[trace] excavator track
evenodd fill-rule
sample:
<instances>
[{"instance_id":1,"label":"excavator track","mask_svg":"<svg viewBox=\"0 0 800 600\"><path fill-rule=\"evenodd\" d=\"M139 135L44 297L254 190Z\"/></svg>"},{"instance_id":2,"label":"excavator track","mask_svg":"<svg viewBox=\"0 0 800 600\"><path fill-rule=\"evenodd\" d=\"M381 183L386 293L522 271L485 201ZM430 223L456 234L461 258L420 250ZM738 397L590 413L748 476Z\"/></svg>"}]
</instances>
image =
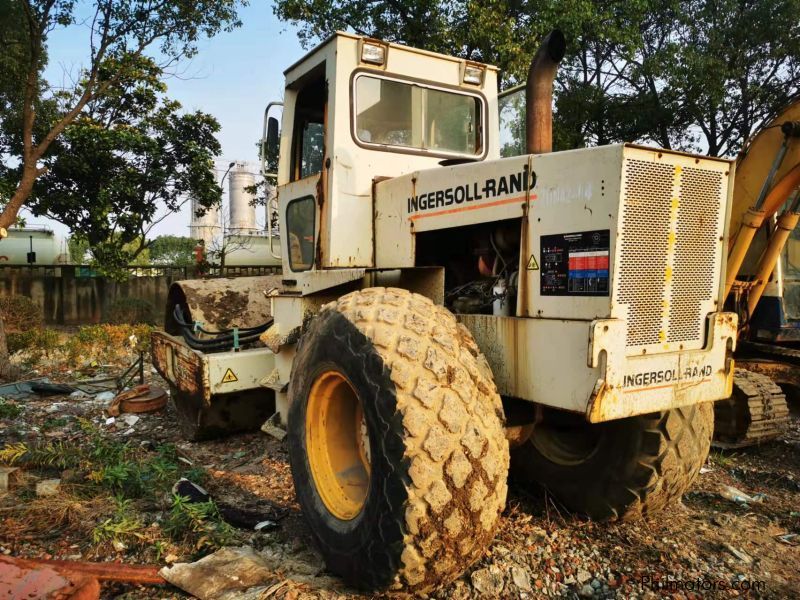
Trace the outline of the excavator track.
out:
<instances>
[{"instance_id":1,"label":"excavator track","mask_svg":"<svg viewBox=\"0 0 800 600\"><path fill-rule=\"evenodd\" d=\"M786 429L789 419L789 409L783 391L769 376L744 369L735 369L733 394L728 399L715 402L715 429L713 445L719 448L739 448L759 444L780 437Z\"/></svg>"},{"instance_id":2,"label":"excavator track","mask_svg":"<svg viewBox=\"0 0 800 600\"><path fill-rule=\"evenodd\" d=\"M800 349L766 343L752 342L744 342L740 341L737 348L737 364L742 360L748 362L752 360L763 359L778 361L800 367Z\"/></svg>"}]
</instances>

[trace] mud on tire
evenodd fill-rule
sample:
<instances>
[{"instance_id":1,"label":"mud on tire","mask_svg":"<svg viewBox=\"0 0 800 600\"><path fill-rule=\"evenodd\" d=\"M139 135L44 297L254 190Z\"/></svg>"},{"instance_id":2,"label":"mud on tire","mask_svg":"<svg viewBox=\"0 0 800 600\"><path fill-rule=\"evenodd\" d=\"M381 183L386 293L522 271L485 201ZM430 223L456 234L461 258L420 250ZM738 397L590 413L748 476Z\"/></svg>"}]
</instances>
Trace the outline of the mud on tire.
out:
<instances>
[{"instance_id":1,"label":"mud on tire","mask_svg":"<svg viewBox=\"0 0 800 600\"><path fill-rule=\"evenodd\" d=\"M634 519L656 513L680 498L697 476L708 455L713 429L713 402L591 425L586 422L573 438L565 438L561 429L562 441L594 435L593 446L567 460L569 453L564 452L556 458L550 448L539 440L535 444L536 428L527 443L512 451L512 476L522 483L536 481L551 493L569 509L596 519Z\"/></svg>"},{"instance_id":2,"label":"mud on tire","mask_svg":"<svg viewBox=\"0 0 800 600\"><path fill-rule=\"evenodd\" d=\"M349 294L324 308L310 323L299 343L289 387L290 402L288 436L291 464L297 497L330 570L356 587L405 589L422 593L456 578L482 554L491 540L506 499L509 456L502 425L502 406L488 366L468 331L445 309L426 298L400 289L372 288ZM360 401L368 434L370 474L368 488L359 513L349 520L339 519L330 512L318 491L309 462L307 432L309 394L320 375L334 370L346 378Z\"/></svg>"}]
</instances>

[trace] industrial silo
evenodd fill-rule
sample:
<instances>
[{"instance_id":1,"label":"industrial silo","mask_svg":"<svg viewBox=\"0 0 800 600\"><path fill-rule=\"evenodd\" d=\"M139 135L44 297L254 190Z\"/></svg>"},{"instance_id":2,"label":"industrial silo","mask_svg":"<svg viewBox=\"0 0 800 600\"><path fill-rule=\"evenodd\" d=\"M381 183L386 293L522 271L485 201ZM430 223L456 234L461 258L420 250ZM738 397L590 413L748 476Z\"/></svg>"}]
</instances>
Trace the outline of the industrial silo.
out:
<instances>
[{"instance_id":1,"label":"industrial silo","mask_svg":"<svg viewBox=\"0 0 800 600\"><path fill-rule=\"evenodd\" d=\"M220 211L218 206L207 209L204 215L199 217L195 214L199 207L197 200L192 197L191 204L191 210L190 235L192 239L199 240L203 240L206 248L209 248L215 236L219 235L221 229L220 222Z\"/></svg>"},{"instance_id":2,"label":"industrial silo","mask_svg":"<svg viewBox=\"0 0 800 600\"><path fill-rule=\"evenodd\" d=\"M229 226L230 230L246 232L256 230L256 209L252 203L256 196L245 189L255 184L255 175L247 171L244 165L238 163L231 171L229 175L229 199L230 221Z\"/></svg>"}]
</instances>

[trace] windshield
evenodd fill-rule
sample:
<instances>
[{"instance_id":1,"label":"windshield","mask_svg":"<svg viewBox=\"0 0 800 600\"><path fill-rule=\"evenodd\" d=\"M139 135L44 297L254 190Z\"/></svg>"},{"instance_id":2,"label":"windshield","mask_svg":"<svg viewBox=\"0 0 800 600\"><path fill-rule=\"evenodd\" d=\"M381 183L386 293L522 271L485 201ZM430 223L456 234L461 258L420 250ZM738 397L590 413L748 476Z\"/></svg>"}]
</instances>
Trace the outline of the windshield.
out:
<instances>
[{"instance_id":1,"label":"windshield","mask_svg":"<svg viewBox=\"0 0 800 600\"><path fill-rule=\"evenodd\" d=\"M419 84L362 75L355 79L355 133L359 141L369 144L394 146L445 153L476 155L482 151L480 119L482 103L480 97L428 87Z\"/></svg>"},{"instance_id":2,"label":"windshield","mask_svg":"<svg viewBox=\"0 0 800 600\"><path fill-rule=\"evenodd\" d=\"M526 99L524 87L515 91L501 93L498 99L500 128L500 153L503 158L526 154L525 149L525 121Z\"/></svg>"},{"instance_id":3,"label":"windshield","mask_svg":"<svg viewBox=\"0 0 800 600\"><path fill-rule=\"evenodd\" d=\"M792 233L784 249L782 256L783 267L784 307L786 313L786 317L791 320L800 320L800 229L796 228Z\"/></svg>"}]
</instances>

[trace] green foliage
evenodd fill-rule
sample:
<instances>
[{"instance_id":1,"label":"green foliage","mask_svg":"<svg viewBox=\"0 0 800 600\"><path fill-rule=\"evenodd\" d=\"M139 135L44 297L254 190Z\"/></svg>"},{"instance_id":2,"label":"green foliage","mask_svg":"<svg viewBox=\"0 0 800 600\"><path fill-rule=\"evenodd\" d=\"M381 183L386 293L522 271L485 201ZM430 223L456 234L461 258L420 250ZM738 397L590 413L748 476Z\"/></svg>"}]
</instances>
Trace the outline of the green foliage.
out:
<instances>
[{"instance_id":1,"label":"green foliage","mask_svg":"<svg viewBox=\"0 0 800 600\"><path fill-rule=\"evenodd\" d=\"M92 539L95 544L101 544L107 542L131 542L138 543L146 538L141 532L144 527L142 523L133 513L130 500L117 495L114 500L115 504L114 514L94 527L92 534Z\"/></svg>"},{"instance_id":2,"label":"green foliage","mask_svg":"<svg viewBox=\"0 0 800 600\"><path fill-rule=\"evenodd\" d=\"M148 352L150 347L150 337L153 330L152 325L140 323L133 325L114 325L108 324L83 326L74 334L67 338L61 349L66 355L66 363L72 365L79 365L84 363L88 356L99 362L117 362L124 357L129 357L131 352Z\"/></svg>"},{"instance_id":3,"label":"green foliage","mask_svg":"<svg viewBox=\"0 0 800 600\"><path fill-rule=\"evenodd\" d=\"M0 225L9 227L32 193L36 178L51 171L58 157L89 143L82 156L79 152L71 165L62 165L60 182L78 181L85 188L74 190L76 196L83 194L84 204L61 203L69 193L64 187L57 189L58 197L49 202L39 191L36 213L51 215L83 233L97 246L112 238L108 230L121 232L123 245L134 238L135 208L126 205L120 194L147 206L149 196L163 191L168 197L176 180L163 160L147 161L155 153L169 154L173 163L186 166L189 179L208 189L214 175L202 154L207 154L208 142L200 139L217 124L204 114L177 115L177 104L166 102L157 110L147 109L154 95L164 92L164 84L156 85L165 73L147 55L148 51L165 65L196 54L199 41L241 25L236 13L243 0L201 0L148 3L104 0L78 4L73 0L31 0L24 2L0 2L0 155ZM53 31L65 27L76 27L75 34L87 31L86 68L76 76L72 88L52 87L41 77L47 63L47 40ZM119 180L130 180L118 169L105 174L102 155L96 163L87 162L85 152L105 151L108 143L116 144L117 158L124 162L128 152L143 160L130 160L130 168L146 176L137 189L124 189ZM78 172L80 163L117 182L108 199ZM126 257L118 247L98 248L97 260L102 264L120 265ZM175 137L188 139L181 149L168 145L160 149L152 147L162 141L157 133L170 129L176 130ZM141 122L150 120L149 141L141 136ZM158 176L170 182L160 189L148 186ZM142 91L133 83L145 81L152 91ZM79 126L68 137L65 130L77 121ZM108 207L116 201L117 213L108 213ZM153 218L145 209L139 221ZM44 186L50 191L53 181Z\"/></svg>"},{"instance_id":4,"label":"green foliage","mask_svg":"<svg viewBox=\"0 0 800 600\"><path fill-rule=\"evenodd\" d=\"M14 419L18 417L22 412L22 408L18 405L12 401L4 398L0 397L0 419Z\"/></svg>"},{"instance_id":5,"label":"green foliage","mask_svg":"<svg viewBox=\"0 0 800 600\"><path fill-rule=\"evenodd\" d=\"M191 238L171 235L163 235L156 238L149 244L149 249L151 264L160 265L191 266L195 263L194 250L197 242Z\"/></svg>"},{"instance_id":6,"label":"green foliage","mask_svg":"<svg viewBox=\"0 0 800 600\"><path fill-rule=\"evenodd\" d=\"M112 275L129 264L148 264L146 236L152 225L181 208L190 195L203 210L221 202L221 190L215 179L212 160L222 152L218 139L219 124L213 117L199 111L184 114L179 103L166 98L162 69L151 59L113 56L102 66L103 72L124 70L126 77L113 92L98 100L66 129L58 144L53 146L47 160L48 169L34 185L30 208L34 214L50 216L77 232L88 242L95 263L107 274Z\"/></svg>"},{"instance_id":7,"label":"green foliage","mask_svg":"<svg viewBox=\"0 0 800 600\"><path fill-rule=\"evenodd\" d=\"M67 243L70 260L73 264L82 265L87 264L90 247L90 241L83 236L77 233L75 233L69 237Z\"/></svg>"},{"instance_id":8,"label":"green foliage","mask_svg":"<svg viewBox=\"0 0 800 600\"><path fill-rule=\"evenodd\" d=\"M173 494L172 507L164 528L166 533L177 541L183 541L190 537L198 540L195 546L200 550L212 550L232 543L235 538L235 531L229 524L222 520L216 505L213 501L201 502L190 502L188 498Z\"/></svg>"},{"instance_id":9,"label":"green foliage","mask_svg":"<svg viewBox=\"0 0 800 600\"><path fill-rule=\"evenodd\" d=\"M545 32L560 27L568 39L568 50L557 80L554 143L555 150L622 141L654 142L664 147L720 155L734 155L759 125L770 119L800 88L800 0L536 0L495 2L383 0L367 3L351 0L278 0L275 5L276 16L299 26L305 45L323 39L338 28L500 66L503 88L525 81L529 62ZM524 130L515 129L509 147L518 146Z\"/></svg>"},{"instance_id":10,"label":"green foliage","mask_svg":"<svg viewBox=\"0 0 800 600\"><path fill-rule=\"evenodd\" d=\"M0 462L33 468L62 469L70 468L85 474L85 481L80 487L83 497L100 497L111 494L114 498L114 512L92 527L91 533L94 544L121 543L126 545L151 546L159 556L165 548L165 540L152 538L154 534L134 512L134 502L142 499L152 502L161 502L181 476L200 483L206 476L205 472L196 468L190 469L180 462L174 445L164 444L151 451L108 437L88 420L77 419L83 434L82 440L36 444L23 442L7 444L0 449ZM222 519L215 502L192 503L183 497L172 495L169 506L169 512L163 524L163 532L174 541L188 544L200 552L212 551L235 540L236 531Z\"/></svg>"},{"instance_id":11,"label":"green foliage","mask_svg":"<svg viewBox=\"0 0 800 600\"><path fill-rule=\"evenodd\" d=\"M6 333L23 332L33 328L40 327L43 320L41 307L30 298L26 296L18 295L0 296L0 317L4 321Z\"/></svg>"},{"instance_id":12,"label":"green foliage","mask_svg":"<svg viewBox=\"0 0 800 600\"><path fill-rule=\"evenodd\" d=\"M24 442L6 444L0 451L0 462L8 464L21 464L26 466L64 469L77 467L81 463L82 455L81 447L68 442L57 441L30 445Z\"/></svg>"},{"instance_id":13,"label":"green foliage","mask_svg":"<svg viewBox=\"0 0 800 600\"><path fill-rule=\"evenodd\" d=\"M113 324L136 324L141 323L152 324L155 320L155 310L152 304L148 301L143 299L129 297L127 298L121 298L115 301L109 306L106 318L107 322Z\"/></svg>"},{"instance_id":14,"label":"green foliage","mask_svg":"<svg viewBox=\"0 0 800 600\"><path fill-rule=\"evenodd\" d=\"M41 429L46 432L54 429L58 429L63 427L67 425L70 421L70 417L62 417L52 418L52 417L46 419L43 423Z\"/></svg>"},{"instance_id":15,"label":"green foliage","mask_svg":"<svg viewBox=\"0 0 800 600\"><path fill-rule=\"evenodd\" d=\"M16 333L9 333L7 337L7 341L9 353L13 353L19 351L28 351L30 355L30 360L35 361L49 355L60 347L60 337L58 332L52 329L40 328L36 328Z\"/></svg>"}]
</instances>

